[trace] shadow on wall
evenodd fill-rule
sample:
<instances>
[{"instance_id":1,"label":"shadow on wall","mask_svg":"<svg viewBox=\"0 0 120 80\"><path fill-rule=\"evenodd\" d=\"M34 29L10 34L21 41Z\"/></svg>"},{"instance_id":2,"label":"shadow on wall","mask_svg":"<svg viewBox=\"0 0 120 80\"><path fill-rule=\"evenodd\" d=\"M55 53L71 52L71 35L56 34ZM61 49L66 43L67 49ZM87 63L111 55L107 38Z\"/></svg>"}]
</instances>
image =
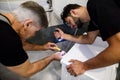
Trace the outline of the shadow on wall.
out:
<instances>
[{"instance_id":1,"label":"shadow on wall","mask_svg":"<svg viewBox=\"0 0 120 80\"><path fill-rule=\"evenodd\" d=\"M44 28L37 32L36 34L37 35L33 37L29 39L28 38L28 42L38 44L44 44L48 42L52 42L57 43L58 42L54 35L54 32L56 28L59 28L63 30L63 32L67 33L68 34L74 35L75 31L75 29L71 29L71 27L64 24L59 24L61 25L51 26L47 28ZM86 30L87 32L87 25L83 25L83 27L79 29L78 30L76 34L76 35L80 35L84 33ZM64 39L63 41L65 41Z\"/></svg>"}]
</instances>

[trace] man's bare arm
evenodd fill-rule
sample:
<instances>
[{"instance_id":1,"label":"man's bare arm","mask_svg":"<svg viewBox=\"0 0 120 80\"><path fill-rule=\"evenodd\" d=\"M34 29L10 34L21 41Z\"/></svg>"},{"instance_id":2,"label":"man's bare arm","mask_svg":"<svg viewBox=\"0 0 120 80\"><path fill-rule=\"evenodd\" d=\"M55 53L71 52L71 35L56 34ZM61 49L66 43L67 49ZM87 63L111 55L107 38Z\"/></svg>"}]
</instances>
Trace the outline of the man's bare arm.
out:
<instances>
[{"instance_id":1,"label":"man's bare arm","mask_svg":"<svg viewBox=\"0 0 120 80\"><path fill-rule=\"evenodd\" d=\"M42 45L30 43L25 41L21 43L23 43L23 46L24 50L29 51L37 50L35 51L40 50L49 50L49 49L53 50L55 49L53 48L58 46L54 43L49 42L45 44Z\"/></svg>"},{"instance_id":2,"label":"man's bare arm","mask_svg":"<svg viewBox=\"0 0 120 80\"><path fill-rule=\"evenodd\" d=\"M107 66L120 62L120 32L115 35L109 38L107 41L109 45L106 49L101 52L95 57L88 60L84 62L83 62L76 60L71 60L72 64L71 64L68 66L67 67L68 72L70 72L71 74L76 76L79 75L83 74L85 71L98 68ZM72 70L72 73L71 72Z\"/></svg>"},{"instance_id":3,"label":"man's bare arm","mask_svg":"<svg viewBox=\"0 0 120 80\"><path fill-rule=\"evenodd\" d=\"M64 35L64 39L78 43L83 44L92 44L95 40L97 36L99 33L98 29L97 31L87 32L87 34L78 36L75 36L67 34Z\"/></svg>"},{"instance_id":4,"label":"man's bare arm","mask_svg":"<svg viewBox=\"0 0 120 80\"><path fill-rule=\"evenodd\" d=\"M24 62L24 63L17 66L9 67L8 68L13 71L19 74L24 77L29 77L34 74L42 70L47 66L48 66L48 64L54 60L60 60L61 58L60 52L59 52L57 53L56 53L52 55L37 61L32 63L30 63L29 59Z\"/></svg>"},{"instance_id":5,"label":"man's bare arm","mask_svg":"<svg viewBox=\"0 0 120 80\"><path fill-rule=\"evenodd\" d=\"M114 64L120 62L120 32L115 35L109 38L107 41L109 45L108 48L107 48L94 58L85 62L85 65L89 68L87 69L92 69L100 67L102 67ZM91 66L89 65L92 64Z\"/></svg>"}]
</instances>

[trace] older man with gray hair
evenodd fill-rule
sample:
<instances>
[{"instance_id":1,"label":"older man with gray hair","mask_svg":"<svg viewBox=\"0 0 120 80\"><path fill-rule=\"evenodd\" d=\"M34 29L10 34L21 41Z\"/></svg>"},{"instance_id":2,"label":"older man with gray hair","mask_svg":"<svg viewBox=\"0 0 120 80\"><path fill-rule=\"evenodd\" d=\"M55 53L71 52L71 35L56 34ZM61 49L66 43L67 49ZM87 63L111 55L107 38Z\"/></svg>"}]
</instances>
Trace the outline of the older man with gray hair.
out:
<instances>
[{"instance_id":1,"label":"older man with gray hair","mask_svg":"<svg viewBox=\"0 0 120 80\"><path fill-rule=\"evenodd\" d=\"M32 50L37 50L41 49L41 46L34 44L30 44L26 43L26 40L31 37L35 35L35 33L41 29L41 28L49 26L48 25L47 17L45 11L42 6L33 1L28 1L23 3L22 3L18 8L13 11L9 13L0 14L0 16L4 17L8 22L4 21L5 20L0 19L0 25L1 23L0 30L0 38L1 36L0 42L1 46L0 44L0 63L7 67L10 70L24 77L29 77L34 74L44 69L48 64L54 60L60 60L61 58L61 56L59 52L56 53L41 60L36 61L32 63L30 61L27 54L26 55L25 49ZM48 43L50 44L46 46L49 47L47 48L54 49L54 47L57 47L56 44L52 43ZM23 45L24 43L24 47L23 49Z\"/></svg>"}]
</instances>

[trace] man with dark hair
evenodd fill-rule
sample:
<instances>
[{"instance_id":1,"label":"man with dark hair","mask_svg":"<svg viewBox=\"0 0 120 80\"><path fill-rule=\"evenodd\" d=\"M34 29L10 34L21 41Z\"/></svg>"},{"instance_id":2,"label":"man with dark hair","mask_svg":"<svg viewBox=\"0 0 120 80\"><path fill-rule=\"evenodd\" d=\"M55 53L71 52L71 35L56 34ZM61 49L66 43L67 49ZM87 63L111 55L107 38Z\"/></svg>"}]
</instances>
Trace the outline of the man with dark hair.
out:
<instances>
[{"instance_id":1,"label":"man with dark hair","mask_svg":"<svg viewBox=\"0 0 120 80\"><path fill-rule=\"evenodd\" d=\"M7 67L10 70L24 77L29 77L34 74L44 69L48 64L54 60L60 60L61 58L61 56L59 52L56 53L43 59L36 61L32 63L30 61L26 52L23 48L23 46L22 42L23 42L26 48L30 50L39 50L40 48L40 46L35 44L27 44L25 41L29 38L35 35L35 33L41 29L41 28L46 27L48 26L48 22L47 17L45 11L42 6L41 6L37 3L33 1L29 1L22 3L20 6L13 11L8 13L4 13L0 14L0 18L4 18L6 20L0 19L0 38L1 36L0 43L0 63ZM55 44L51 44L47 46L52 48L57 46Z\"/></svg>"},{"instance_id":2,"label":"man with dark hair","mask_svg":"<svg viewBox=\"0 0 120 80\"><path fill-rule=\"evenodd\" d=\"M63 13L61 13L61 17L63 21L63 23L66 23L65 18L69 16L71 16L70 12L72 9L76 9L80 7L81 7L81 5L75 4L70 4L66 6L65 6L63 10Z\"/></svg>"},{"instance_id":3,"label":"man with dark hair","mask_svg":"<svg viewBox=\"0 0 120 80\"><path fill-rule=\"evenodd\" d=\"M86 31L89 20L90 19L88 13L86 9L87 8L77 4L68 4L68 5L64 7L62 14L61 12L61 17L63 21L63 23L68 25L72 27L70 28L74 28L72 29L76 28L80 29L83 28L83 24L86 24L86 27L85 25L83 31ZM63 36L66 35L67 37L62 37L62 35L63 31L60 29L58 29L60 33L60 34L57 32L55 32L55 37L58 38L60 37L64 39L69 40L69 36L74 37L78 37L78 35L76 36L77 35L63 34ZM79 10L82 12L80 14L76 16L75 14L79 12L75 10ZM78 19L78 16L82 16L80 17Z\"/></svg>"},{"instance_id":4,"label":"man with dark hair","mask_svg":"<svg viewBox=\"0 0 120 80\"><path fill-rule=\"evenodd\" d=\"M68 16L62 17L63 19L64 17L63 22L70 24L72 28L76 28L77 26L76 21L74 21L79 19L82 23L89 22L88 28L88 32L87 33L77 37L72 36L68 34L65 34L62 30L58 29L59 31L60 32L56 32L55 35L56 37L60 37L64 39L76 42L82 44L91 44L95 41L96 37L100 34L101 38L102 36L103 41L107 41L109 45L106 49L101 52L96 56L88 60L83 62L76 60L70 60L71 64L67 66L67 70L70 74L75 76L80 75L89 70L98 68L108 66L113 64L118 63L120 62L120 27L120 10L118 6L115 2L114 0L88 0L87 7L81 7L74 9L69 10L69 14L70 13ZM73 5L70 4L65 7L71 8L68 6ZM63 11L64 14L66 12L64 8ZM115 79L118 80L119 80L119 78ZM76 19L72 18L75 17ZM113 15L114 14L116 15Z\"/></svg>"},{"instance_id":5,"label":"man with dark hair","mask_svg":"<svg viewBox=\"0 0 120 80\"><path fill-rule=\"evenodd\" d=\"M63 13L61 13L61 18L63 21L63 23L68 24L65 20L66 17L71 16L74 20L76 24L78 27L79 28L81 28L83 24L81 21L81 20L78 19L70 14L70 12L72 9L76 9L81 7L81 5L75 4L71 4L67 5L65 8L64 6Z\"/></svg>"}]
</instances>

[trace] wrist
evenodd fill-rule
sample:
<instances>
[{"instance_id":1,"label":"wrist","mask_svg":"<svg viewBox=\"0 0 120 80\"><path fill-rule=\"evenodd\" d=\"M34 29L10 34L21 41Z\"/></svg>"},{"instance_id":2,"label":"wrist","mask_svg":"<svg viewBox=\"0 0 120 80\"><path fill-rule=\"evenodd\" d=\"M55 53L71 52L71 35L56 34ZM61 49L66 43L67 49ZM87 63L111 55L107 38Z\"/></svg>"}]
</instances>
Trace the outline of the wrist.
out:
<instances>
[{"instance_id":1,"label":"wrist","mask_svg":"<svg viewBox=\"0 0 120 80\"><path fill-rule=\"evenodd\" d=\"M55 60L55 58L54 54L49 57L51 57L51 61Z\"/></svg>"},{"instance_id":2,"label":"wrist","mask_svg":"<svg viewBox=\"0 0 120 80\"><path fill-rule=\"evenodd\" d=\"M70 40L71 42L71 35L67 34L65 34L63 38L66 40Z\"/></svg>"},{"instance_id":3,"label":"wrist","mask_svg":"<svg viewBox=\"0 0 120 80\"><path fill-rule=\"evenodd\" d=\"M83 62L84 70L86 71L91 69L89 68L87 63L85 62Z\"/></svg>"}]
</instances>

